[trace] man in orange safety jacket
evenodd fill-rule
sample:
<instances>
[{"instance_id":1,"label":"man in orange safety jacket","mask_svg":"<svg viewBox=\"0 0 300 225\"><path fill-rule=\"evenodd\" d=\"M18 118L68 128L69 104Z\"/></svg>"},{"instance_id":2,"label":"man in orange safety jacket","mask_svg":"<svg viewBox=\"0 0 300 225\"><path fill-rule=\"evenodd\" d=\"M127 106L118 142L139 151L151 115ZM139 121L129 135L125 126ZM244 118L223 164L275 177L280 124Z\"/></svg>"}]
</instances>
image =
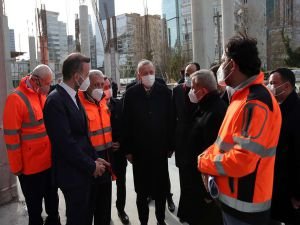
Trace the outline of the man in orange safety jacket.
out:
<instances>
[{"instance_id":1,"label":"man in orange safety jacket","mask_svg":"<svg viewBox=\"0 0 300 225\"><path fill-rule=\"evenodd\" d=\"M107 100L103 91L104 81L104 76L100 70L91 70L89 73L90 85L86 92L80 91L78 92L79 98L83 106L87 116L88 122L89 138L99 157L109 162L113 143L112 142L112 132L110 118L110 112L107 105ZM92 193L94 222L95 225L109 225L111 218L111 203L112 181L112 171L110 166L101 177L96 178Z\"/></svg>"},{"instance_id":2,"label":"man in orange safety jacket","mask_svg":"<svg viewBox=\"0 0 300 225\"><path fill-rule=\"evenodd\" d=\"M45 208L48 215L45 225L59 225L60 221L58 211L58 201L57 188L53 186L51 172L51 145L44 125L43 116L43 109L46 97L49 91L53 73L47 65L38 65L31 74L25 77L21 80L19 85L13 93L8 96L5 105L3 119L4 135L11 172L18 176L23 194L24 194L29 216L29 225L43 225L43 220L41 216L43 197L45 201Z\"/></svg>"},{"instance_id":3,"label":"man in orange safety jacket","mask_svg":"<svg viewBox=\"0 0 300 225\"><path fill-rule=\"evenodd\" d=\"M268 224L272 193L273 178L276 147L278 142L281 124L281 116L280 109L276 100L264 85L264 74L260 72L261 61L258 56L257 44L255 40L244 36L237 36L230 39L226 46L222 64L218 72L218 80L219 84L228 85L230 104L218 134L217 141L198 157L198 169L204 174L210 175L204 179L212 196L218 199L221 204L223 216L224 224L229 225L248 225L246 224L261 225Z\"/></svg>"}]
</instances>

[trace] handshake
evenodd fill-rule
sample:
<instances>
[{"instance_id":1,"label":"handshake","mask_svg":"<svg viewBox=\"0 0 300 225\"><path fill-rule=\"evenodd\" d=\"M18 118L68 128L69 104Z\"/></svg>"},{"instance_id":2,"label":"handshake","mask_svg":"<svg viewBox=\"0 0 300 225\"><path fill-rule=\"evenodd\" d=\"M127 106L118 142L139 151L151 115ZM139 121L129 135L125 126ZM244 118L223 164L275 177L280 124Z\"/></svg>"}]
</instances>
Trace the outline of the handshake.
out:
<instances>
[{"instance_id":1,"label":"handshake","mask_svg":"<svg viewBox=\"0 0 300 225\"><path fill-rule=\"evenodd\" d=\"M95 161L96 167L96 168L93 174L93 175L96 179L96 177L102 176L106 169L106 168L110 168L111 164L104 160L104 159L99 158Z\"/></svg>"}]
</instances>

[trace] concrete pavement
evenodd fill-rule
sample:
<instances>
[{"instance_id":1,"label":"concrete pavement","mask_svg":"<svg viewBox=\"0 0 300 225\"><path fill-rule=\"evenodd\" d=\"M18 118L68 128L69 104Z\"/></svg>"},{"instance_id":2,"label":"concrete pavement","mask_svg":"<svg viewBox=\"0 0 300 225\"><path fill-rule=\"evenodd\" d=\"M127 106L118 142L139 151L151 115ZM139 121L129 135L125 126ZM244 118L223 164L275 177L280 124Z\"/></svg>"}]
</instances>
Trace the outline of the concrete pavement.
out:
<instances>
[{"instance_id":1,"label":"concrete pavement","mask_svg":"<svg viewBox=\"0 0 300 225\"><path fill-rule=\"evenodd\" d=\"M20 201L18 202L9 204L4 206L0 206L0 225L28 225L28 218L25 205L23 196L20 193ZM177 225L181 224L176 216L180 192L178 170L175 165L175 161L174 156L169 160L169 170L171 182L173 197L176 207L175 213L169 212L166 206L166 223L169 225ZM132 170L131 164L129 162L127 169L127 194L126 205L125 210L129 217L131 225L139 225L139 223L136 205L136 194L134 190ZM116 187L115 182L113 182L112 201L112 220L111 225L122 225L122 224L117 215L117 211L115 206L116 194ZM62 193L60 191L60 205L59 207L61 219L62 224L64 225L66 221L65 214L65 205ZM149 219L148 225L156 225L155 210L154 202L152 201L149 206L150 210Z\"/></svg>"}]
</instances>

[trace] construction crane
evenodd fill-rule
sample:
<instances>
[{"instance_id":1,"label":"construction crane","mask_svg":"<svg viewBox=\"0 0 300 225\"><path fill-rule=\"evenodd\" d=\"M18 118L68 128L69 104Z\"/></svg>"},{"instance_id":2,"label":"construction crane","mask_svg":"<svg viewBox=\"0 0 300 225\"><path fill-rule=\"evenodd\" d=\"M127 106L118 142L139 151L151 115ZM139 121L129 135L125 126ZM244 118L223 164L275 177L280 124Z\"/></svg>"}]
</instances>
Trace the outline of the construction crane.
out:
<instances>
[{"instance_id":1,"label":"construction crane","mask_svg":"<svg viewBox=\"0 0 300 225\"><path fill-rule=\"evenodd\" d=\"M39 43L41 60L40 60L42 64L44 64L48 65L49 61L48 44L47 25L47 20L46 13L45 4L41 4L41 9L38 9L37 7L36 20L37 28L39 39Z\"/></svg>"}]
</instances>

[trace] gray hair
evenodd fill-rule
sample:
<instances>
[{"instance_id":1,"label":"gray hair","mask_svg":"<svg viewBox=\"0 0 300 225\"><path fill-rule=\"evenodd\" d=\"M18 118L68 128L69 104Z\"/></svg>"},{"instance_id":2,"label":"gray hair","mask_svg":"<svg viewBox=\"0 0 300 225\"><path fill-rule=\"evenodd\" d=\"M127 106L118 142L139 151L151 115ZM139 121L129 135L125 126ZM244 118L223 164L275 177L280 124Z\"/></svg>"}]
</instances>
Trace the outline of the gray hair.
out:
<instances>
[{"instance_id":1,"label":"gray hair","mask_svg":"<svg viewBox=\"0 0 300 225\"><path fill-rule=\"evenodd\" d=\"M139 72L140 68L145 65L152 65L154 68L154 63L153 65L152 61L146 59L142 59L141 62L140 60L137 66L137 72Z\"/></svg>"},{"instance_id":2,"label":"gray hair","mask_svg":"<svg viewBox=\"0 0 300 225\"><path fill-rule=\"evenodd\" d=\"M50 74L53 79L54 75L54 74L49 66L44 64L39 64L41 65L36 66L33 70L31 74L38 77L43 78L49 75Z\"/></svg>"},{"instance_id":3,"label":"gray hair","mask_svg":"<svg viewBox=\"0 0 300 225\"><path fill-rule=\"evenodd\" d=\"M88 75L90 80L94 77L96 76L100 76L101 78L105 78L104 77L103 73L99 70L90 70Z\"/></svg>"},{"instance_id":4,"label":"gray hair","mask_svg":"<svg viewBox=\"0 0 300 225\"><path fill-rule=\"evenodd\" d=\"M217 84L216 80L212 71L204 69L201 69L201 70L194 72L191 76L193 81L194 79L195 83L195 84L207 89L209 92L217 90Z\"/></svg>"}]
</instances>

